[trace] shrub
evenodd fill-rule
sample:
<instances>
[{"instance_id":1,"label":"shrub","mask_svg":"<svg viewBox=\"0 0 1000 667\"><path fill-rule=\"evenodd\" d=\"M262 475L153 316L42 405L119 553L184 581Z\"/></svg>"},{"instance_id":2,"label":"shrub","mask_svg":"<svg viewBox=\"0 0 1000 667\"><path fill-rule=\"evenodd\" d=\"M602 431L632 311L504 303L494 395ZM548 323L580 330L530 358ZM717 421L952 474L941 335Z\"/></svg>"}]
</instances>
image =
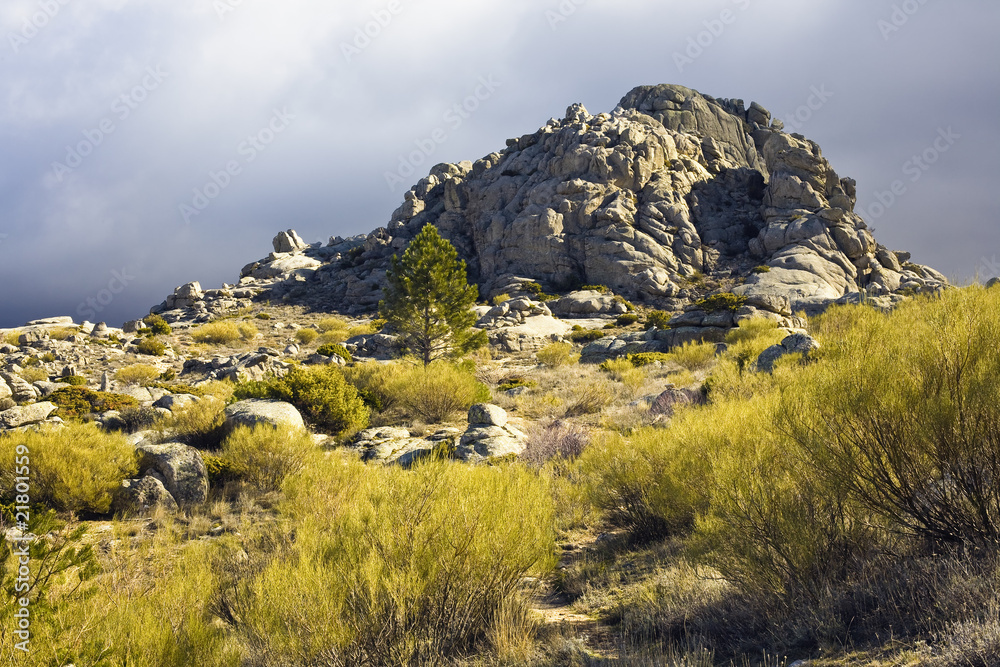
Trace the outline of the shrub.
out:
<instances>
[{"instance_id":1,"label":"shrub","mask_svg":"<svg viewBox=\"0 0 1000 667\"><path fill-rule=\"evenodd\" d=\"M679 347L675 347L668 355L671 361L692 372L706 368L712 363L716 355L716 345L713 343L703 343L689 342Z\"/></svg>"},{"instance_id":2,"label":"shrub","mask_svg":"<svg viewBox=\"0 0 1000 667\"><path fill-rule=\"evenodd\" d=\"M532 388L538 386L537 382L524 378L517 377L515 378L509 378L503 381L497 386L497 390L502 392L524 387L525 388Z\"/></svg>"},{"instance_id":3,"label":"shrub","mask_svg":"<svg viewBox=\"0 0 1000 667\"><path fill-rule=\"evenodd\" d=\"M108 411L120 411L124 409L138 407L138 401L130 396L112 393L95 391L82 387L69 387L55 391L46 399L58 406L61 418L79 418L92 413L100 413Z\"/></svg>"},{"instance_id":4,"label":"shrub","mask_svg":"<svg viewBox=\"0 0 1000 667\"><path fill-rule=\"evenodd\" d=\"M241 338L241 333L236 323L230 320L219 320L221 321L210 322L199 327L191 332L191 336L195 342L199 343L224 345L233 343Z\"/></svg>"},{"instance_id":5,"label":"shrub","mask_svg":"<svg viewBox=\"0 0 1000 667\"><path fill-rule=\"evenodd\" d=\"M424 465L409 473L397 468L372 469L356 462L328 461L309 469L286 485L286 511L295 521L296 540L287 553L258 569L245 567L246 573L233 573L222 589L223 603L237 622L235 629L262 664L324 664L333 656L351 656L352 664L380 665L431 664L460 657L491 636L511 605L519 604L518 588L525 575L545 575L553 566L552 500L540 477L519 467L469 468L444 463Z\"/></svg>"},{"instance_id":6,"label":"shrub","mask_svg":"<svg viewBox=\"0 0 1000 667\"><path fill-rule=\"evenodd\" d=\"M497 306L505 302L510 300L509 294L503 293L505 294L500 294L492 298L492 305Z\"/></svg>"},{"instance_id":7,"label":"shrub","mask_svg":"<svg viewBox=\"0 0 1000 667\"><path fill-rule=\"evenodd\" d=\"M645 326L648 329L656 328L661 330L665 330L670 328L669 322L671 317L666 311L655 310L648 313L646 317Z\"/></svg>"},{"instance_id":8,"label":"shrub","mask_svg":"<svg viewBox=\"0 0 1000 667\"><path fill-rule=\"evenodd\" d=\"M583 291L596 291L605 294L611 292L610 288L604 285L586 285L579 288Z\"/></svg>"},{"instance_id":9,"label":"shrub","mask_svg":"<svg viewBox=\"0 0 1000 667\"><path fill-rule=\"evenodd\" d=\"M590 433L586 430L569 422L555 421L545 425L537 425L529 431L524 451L521 455L521 460L535 467L540 467L552 459L565 459L571 461L580 456L590 441Z\"/></svg>"},{"instance_id":10,"label":"shrub","mask_svg":"<svg viewBox=\"0 0 1000 667\"><path fill-rule=\"evenodd\" d=\"M308 345L315 341L319 337L319 333L315 330L310 328L297 329L294 336L296 341L304 345Z\"/></svg>"},{"instance_id":11,"label":"shrub","mask_svg":"<svg viewBox=\"0 0 1000 667\"><path fill-rule=\"evenodd\" d=\"M280 490L287 477L301 471L311 456L317 453L317 448L307 431L288 427L276 428L269 425L259 425L253 428L243 427L235 429L222 444L223 457L232 464L233 471L241 478L260 492L271 492Z\"/></svg>"},{"instance_id":12,"label":"shrub","mask_svg":"<svg viewBox=\"0 0 1000 667\"><path fill-rule=\"evenodd\" d=\"M128 434L146 430L154 426L160 418L160 414L152 407L139 406L121 410L118 416L114 421L114 427L108 430L118 430Z\"/></svg>"},{"instance_id":13,"label":"shrub","mask_svg":"<svg viewBox=\"0 0 1000 667\"><path fill-rule=\"evenodd\" d=\"M601 370L608 373L612 379L623 384L633 396L645 385L646 379L646 373L642 368L635 366L628 358L620 358L613 360L609 360L601 364Z\"/></svg>"},{"instance_id":14,"label":"shrub","mask_svg":"<svg viewBox=\"0 0 1000 667\"><path fill-rule=\"evenodd\" d=\"M630 326L635 324L640 320L637 314L631 313L627 313L619 316L616 320L615 324L620 327L625 327Z\"/></svg>"},{"instance_id":15,"label":"shrub","mask_svg":"<svg viewBox=\"0 0 1000 667\"><path fill-rule=\"evenodd\" d=\"M328 317L320 320L316 326L320 333L325 333L333 331L342 331L346 332L350 327L349 322L340 317Z\"/></svg>"},{"instance_id":16,"label":"shrub","mask_svg":"<svg viewBox=\"0 0 1000 667\"><path fill-rule=\"evenodd\" d=\"M380 413L391 410L398 405L400 397L398 389L398 364L382 364L373 360L343 369L344 378L355 387L364 402L372 411Z\"/></svg>"},{"instance_id":17,"label":"shrub","mask_svg":"<svg viewBox=\"0 0 1000 667\"><path fill-rule=\"evenodd\" d=\"M4 478L2 488L6 490L14 489L14 477L23 467L16 459L22 456L30 457L31 501L64 512L86 512L105 513L109 510L113 491L120 487L122 480L136 473L137 465L133 448L122 435L106 433L93 424L69 424L59 429L48 428L18 434L16 438L0 438L0 455L3 463L0 467L0 477Z\"/></svg>"},{"instance_id":18,"label":"shrub","mask_svg":"<svg viewBox=\"0 0 1000 667\"><path fill-rule=\"evenodd\" d=\"M47 381L50 377L47 370L41 367L29 367L23 369L20 373L21 378L27 382L32 383L40 381Z\"/></svg>"},{"instance_id":19,"label":"shrub","mask_svg":"<svg viewBox=\"0 0 1000 667\"><path fill-rule=\"evenodd\" d=\"M172 441L180 442L199 449L214 449L218 447L224 435L225 427L224 413L225 401L209 395L198 402L176 411L157 424L157 429Z\"/></svg>"},{"instance_id":20,"label":"shrub","mask_svg":"<svg viewBox=\"0 0 1000 667\"><path fill-rule=\"evenodd\" d=\"M399 374L399 402L406 412L429 423L438 423L469 409L473 404L490 401L491 395L488 388L477 381L471 373L451 363L439 360L426 366L412 366Z\"/></svg>"},{"instance_id":21,"label":"shrub","mask_svg":"<svg viewBox=\"0 0 1000 667\"><path fill-rule=\"evenodd\" d=\"M735 312L745 305L747 298L730 293L720 293L695 302L697 306L708 313L724 311Z\"/></svg>"},{"instance_id":22,"label":"shrub","mask_svg":"<svg viewBox=\"0 0 1000 667\"><path fill-rule=\"evenodd\" d=\"M325 344L318 348L317 353L323 356L329 357L336 356L340 357L349 363L353 363L353 358L349 351L344 346L337 344Z\"/></svg>"},{"instance_id":23,"label":"shrub","mask_svg":"<svg viewBox=\"0 0 1000 667\"><path fill-rule=\"evenodd\" d=\"M51 352L47 352L41 356L40 360L45 363L52 363L56 361L56 356Z\"/></svg>"},{"instance_id":24,"label":"shrub","mask_svg":"<svg viewBox=\"0 0 1000 667\"><path fill-rule=\"evenodd\" d=\"M162 342L155 338L151 337L140 340L135 346L138 353L149 356L163 356L166 350L165 346Z\"/></svg>"},{"instance_id":25,"label":"shrub","mask_svg":"<svg viewBox=\"0 0 1000 667\"><path fill-rule=\"evenodd\" d=\"M552 343L547 345L537 352L536 356L539 362L549 367L553 368L577 363L579 356L573 353L573 346L569 343Z\"/></svg>"},{"instance_id":26,"label":"shrub","mask_svg":"<svg viewBox=\"0 0 1000 667\"><path fill-rule=\"evenodd\" d=\"M272 316L268 313L263 312L255 315L255 319L266 321L272 320Z\"/></svg>"},{"instance_id":27,"label":"shrub","mask_svg":"<svg viewBox=\"0 0 1000 667\"><path fill-rule=\"evenodd\" d=\"M60 377L57 381L61 383L67 384L71 386L86 386L88 382L86 378L81 376L63 376L65 377Z\"/></svg>"},{"instance_id":28,"label":"shrub","mask_svg":"<svg viewBox=\"0 0 1000 667\"><path fill-rule=\"evenodd\" d=\"M581 344L587 344L603 338L608 334L601 330L585 330L583 331L573 331L569 337L574 343Z\"/></svg>"},{"instance_id":29,"label":"shrub","mask_svg":"<svg viewBox=\"0 0 1000 667\"><path fill-rule=\"evenodd\" d=\"M317 342L321 345L340 344L352 337L349 331L345 330L330 330L319 335Z\"/></svg>"},{"instance_id":30,"label":"shrub","mask_svg":"<svg viewBox=\"0 0 1000 667\"><path fill-rule=\"evenodd\" d=\"M156 367L144 364L135 364L118 370L115 375L115 379L119 382L128 385L147 386L159 379L160 373Z\"/></svg>"},{"instance_id":31,"label":"shrub","mask_svg":"<svg viewBox=\"0 0 1000 667\"><path fill-rule=\"evenodd\" d=\"M600 380L587 382L574 386L568 401L565 416L572 417L598 413L611 404L615 398L615 391L608 381Z\"/></svg>"},{"instance_id":32,"label":"shrub","mask_svg":"<svg viewBox=\"0 0 1000 667\"><path fill-rule=\"evenodd\" d=\"M72 336L80 332L79 327L58 327L49 329L48 333L51 340L63 341Z\"/></svg>"},{"instance_id":33,"label":"shrub","mask_svg":"<svg viewBox=\"0 0 1000 667\"><path fill-rule=\"evenodd\" d=\"M172 330L169 324L162 316L156 314L152 314L143 319L143 321L154 335L168 335L172 334Z\"/></svg>"},{"instance_id":34,"label":"shrub","mask_svg":"<svg viewBox=\"0 0 1000 667\"><path fill-rule=\"evenodd\" d=\"M368 425L370 413L354 387L347 382L339 370L331 366L315 366L307 368L296 368L283 378L274 378L260 382L248 382L237 386L234 396L239 399L258 398L284 401L295 405L312 424L321 429L336 434L349 430L363 428Z\"/></svg>"},{"instance_id":35,"label":"shrub","mask_svg":"<svg viewBox=\"0 0 1000 667\"><path fill-rule=\"evenodd\" d=\"M752 271L755 274L763 274L771 272L771 267L766 265L760 265L753 268Z\"/></svg>"},{"instance_id":36,"label":"shrub","mask_svg":"<svg viewBox=\"0 0 1000 667\"><path fill-rule=\"evenodd\" d=\"M217 486L236 479L237 475L237 471L233 464L227 459L209 454L202 454L210 486Z\"/></svg>"},{"instance_id":37,"label":"shrub","mask_svg":"<svg viewBox=\"0 0 1000 667\"><path fill-rule=\"evenodd\" d=\"M670 363L673 359L668 353L651 352L649 353L636 353L630 354L626 357L635 367L641 367L655 363Z\"/></svg>"},{"instance_id":38,"label":"shrub","mask_svg":"<svg viewBox=\"0 0 1000 667\"><path fill-rule=\"evenodd\" d=\"M237 325L237 330L242 341L252 341L259 335L259 331L255 325L250 322L242 322Z\"/></svg>"}]
</instances>

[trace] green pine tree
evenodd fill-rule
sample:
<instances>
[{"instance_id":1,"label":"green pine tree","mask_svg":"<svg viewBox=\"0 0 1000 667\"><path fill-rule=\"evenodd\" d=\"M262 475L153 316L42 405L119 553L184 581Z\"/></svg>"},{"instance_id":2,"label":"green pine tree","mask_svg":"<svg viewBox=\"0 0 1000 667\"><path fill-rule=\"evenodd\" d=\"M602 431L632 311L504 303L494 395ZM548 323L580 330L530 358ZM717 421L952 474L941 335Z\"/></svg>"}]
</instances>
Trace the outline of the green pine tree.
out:
<instances>
[{"instance_id":1,"label":"green pine tree","mask_svg":"<svg viewBox=\"0 0 1000 667\"><path fill-rule=\"evenodd\" d=\"M383 301L379 304L380 315L399 336L405 349L421 358L426 366L438 358L459 355L483 346L487 343L485 332L472 329L477 317L471 309L478 297L478 287L468 284L465 262L458 259L457 251L450 242L442 238L434 226L428 223L409 245L401 258L394 256L387 278Z\"/></svg>"}]
</instances>

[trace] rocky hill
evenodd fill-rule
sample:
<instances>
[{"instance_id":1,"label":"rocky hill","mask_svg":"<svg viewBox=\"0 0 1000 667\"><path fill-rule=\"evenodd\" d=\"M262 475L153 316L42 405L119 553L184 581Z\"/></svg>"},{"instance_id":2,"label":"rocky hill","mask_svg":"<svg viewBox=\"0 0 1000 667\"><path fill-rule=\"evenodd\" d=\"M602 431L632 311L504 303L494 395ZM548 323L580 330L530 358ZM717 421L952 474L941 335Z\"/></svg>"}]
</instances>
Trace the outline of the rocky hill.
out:
<instances>
[{"instance_id":1,"label":"rocky hill","mask_svg":"<svg viewBox=\"0 0 1000 667\"><path fill-rule=\"evenodd\" d=\"M838 175L815 143L800 135L784 133L782 123L755 102L747 108L742 100L718 99L675 85L637 87L610 113L592 115L578 103L534 133L507 141L507 148L474 162L438 165L406 193L405 200L386 225L365 236L332 239L326 247L308 246L292 233L275 240L275 253L242 269L239 290L322 309L360 314L376 308L390 256L401 251L423 226L431 222L459 249L484 297L518 293L523 282L539 282L547 291L567 291L583 285L603 285L636 302L677 311L704 294L704 276L743 295L788 297L794 309L814 310L841 299L876 297L890 304L906 294L939 289L947 282L939 272L910 262L910 255L879 245L856 210L856 182ZM158 311L176 306L169 300Z\"/></svg>"}]
</instances>

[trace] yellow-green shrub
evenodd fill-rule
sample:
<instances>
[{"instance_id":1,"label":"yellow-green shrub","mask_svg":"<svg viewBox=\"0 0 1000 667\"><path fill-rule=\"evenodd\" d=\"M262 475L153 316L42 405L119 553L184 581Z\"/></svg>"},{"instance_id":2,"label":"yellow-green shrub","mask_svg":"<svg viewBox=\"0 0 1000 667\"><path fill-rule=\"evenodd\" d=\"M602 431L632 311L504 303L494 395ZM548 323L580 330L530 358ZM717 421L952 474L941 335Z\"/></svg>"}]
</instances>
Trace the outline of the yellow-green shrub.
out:
<instances>
[{"instance_id":1,"label":"yellow-green shrub","mask_svg":"<svg viewBox=\"0 0 1000 667\"><path fill-rule=\"evenodd\" d=\"M39 381L47 381L50 377L48 372L44 367L37 366L25 368L19 373L22 379L29 383L33 383Z\"/></svg>"},{"instance_id":2,"label":"yellow-green shrub","mask_svg":"<svg viewBox=\"0 0 1000 667\"><path fill-rule=\"evenodd\" d=\"M607 372L612 379L623 384L630 394L635 395L644 385L647 378L645 370L633 364L633 362L626 358L618 358L620 359L609 360L601 364L601 370Z\"/></svg>"},{"instance_id":3,"label":"yellow-green shrub","mask_svg":"<svg viewBox=\"0 0 1000 667\"><path fill-rule=\"evenodd\" d=\"M241 339L241 333L237 324L230 320L221 320L204 324L191 332L191 336L195 342L211 344L229 344Z\"/></svg>"},{"instance_id":4,"label":"yellow-green shrub","mask_svg":"<svg viewBox=\"0 0 1000 667\"><path fill-rule=\"evenodd\" d=\"M579 355L574 354L572 344L564 342L562 343L550 343L537 352L536 356L539 362L550 367L557 367L576 363L579 359Z\"/></svg>"},{"instance_id":5,"label":"yellow-green shrub","mask_svg":"<svg viewBox=\"0 0 1000 667\"><path fill-rule=\"evenodd\" d=\"M282 378L274 378L258 382L246 382L237 386L233 396L239 399L253 398L286 401L296 406L312 425L338 435L347 430L363 428L368 425L370 412L354 387L347 382L339 370L331 366L314 366L307 368L298 367Z\"/></svg>"},{"instance_id":6,"label":"yellow-green shrub","mask_svg":"<svg viewBox=\"0 0 1000 667\"><path fill-rule=\"evenodd\" d=\"M219 445L224 434L224 417L225 401L209 395L198 402L177 410L157 424L157 429L172 441L181 442L200 449L214 449Z\"/></svg>"},{"instance_id":7,"label":"yellow-green shrub","mask_svg":"<svg viewBox=\"0 0 1000 667\"><path fill-rule=\"evenodd\" d=\"M115 379L120 383L130 385L146 386L158 380L160 373L156 367L145 364L134 364L118 370L115 375Z\"/></svg>"},{"instance_id":8,"label":"yellow-green shrub","mask_svg":"<svg viewBox=\"0 0 1000 667\"><path fill-rule=\"evenodd\" d=\"M459 656L490 635L506 605L517 603L516 591L524 575L547 573L553 563L552 497L539 477L519 466L470 468L446 463L424 465L409 473L397 468L372 469L355 462L328 460L310 468L286 485L287 502L284 508L296 524L296 541L284 555L253 576L240 578L223 598L239 622L236 630L264 664L319 664L337 656L352 656L352 663L378 665L426 664Z\"/></svg>"},{"instance_id":9,"label":"yellow-green shrub","mask_svg":"<svg viewBox=\"0 0 1000 667\"><path fill-rule=\"evenodd\" d=\"M303 328L296 331L294 336L296 341L301 344L306 345L310 344L316 340L319 336L319 334L315 329L307 328Z\"/></svg>"},{"instance_id":10,"label":"yellow-green shrub","mask_svg":"<svg viewBox=\"0 0 1000 667\"><path fill-rule=\"evenodd\" d=\"M400 371L395 389L399 392L399 403L407 413L430 423L437 423L468 409L474 404L489 401L491 397L488 387L478 382L472 374L450 362L439 360L427 365L412 365Z\"/></svg>"},{"instance_id":11,"label":"yellow-green shrub","mask_svg":"<svg viewBox=\"0 0 1000 667\"><path fill-rule=\"evenodd\" d=\"M398 405L400 398L400 393L397 387L399 383L400 363L384 364L374 361L355 364L342 370L345 379L355 387L367 406L375 412L383 412L391 410Z\"/></svg>"},{"instance_id":12,"label":"yellow-green shrub","mask_svg":"<svg viewBox=\"0 0 1000 667\"><path fill-rule=\"evenodd\" d=\"M324 333L335 331L342 331L346 332L350 327L349 322L340 317L328 317L320 320L316 325L319 332Z\"/></svg>"},{"instance_id":13,"label":"yellow-green shrub","mask_svg":"<svg viewBox=\"0 0 1000 667\"><path fill-rule=\"evenodd\" d=\"M712 363L715 358L716 352L716 345L713 343L702 343L690 342L674 348L668 354L669 360L690 371L702 370L708 367Z\"/></svg>"},{"instance_id":14,"label":"yellow-green shrub","mask_svg":"<svg viewBox=\"0 0 1000 667\"><path fill-rule=\"evenodd\" d=\"M109 510L113 491L118 488L123 480L136 472L137 466L134 450L122 434L104 432L94 424L70 424L60 429L46 428L39 431L30 431L11 437L0 437L0 477L5 494L14 490L14 479L25 465L30 471L30 502L44 505L60 511L105 513ZM23 456L29 457L27 463L19 459Z\"/></svg>"},{"instance_id":15,"label":"yellow-green shrub","mask_svg":"<svg viewBox=\"0 0 1000 667\"><path fill-rule=\"evenodd\" d=\"M259 335L259 331L253 323L249 322L241 322L237 325L237 329L240 339L244 341L251 341Z\"/></svg>"},{"instance_id":16,"label":"yellow-green shrub","mask_svg":"<svg viewBox=\"0 0 1000 667\"><path fill-rule=\"evenodd\" d=\"M310 434L305 430L287 427L275 428L269 425L259 425L253 428L243 427L236 428L224 441L222 447L223 457L232 464L234 470L242 479L261 492L278 491L288 476L299 472L310 458L318 452Z\"/></svg>"}]
</instances>

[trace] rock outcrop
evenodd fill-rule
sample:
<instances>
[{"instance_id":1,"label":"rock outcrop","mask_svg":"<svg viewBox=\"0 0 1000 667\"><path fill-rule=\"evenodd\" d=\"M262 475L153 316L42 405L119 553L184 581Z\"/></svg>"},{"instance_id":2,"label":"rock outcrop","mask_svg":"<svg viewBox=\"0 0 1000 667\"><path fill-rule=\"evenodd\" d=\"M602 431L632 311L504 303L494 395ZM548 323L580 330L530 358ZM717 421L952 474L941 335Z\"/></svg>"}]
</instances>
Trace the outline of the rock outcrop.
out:
<instances>
[{"instance_id":1,"label":"rock outcrop","mask_svg":"<svg viewBox=\"0 0 1000 667\"><path fill-rule=\"evenodd\" d=\"M856 293L884 299L889 306L906 294L941 289L947 282L937 271L911 263L908 252L894 252L878 244L856 210L856 182L840 176L823 156L818 145L798 134L786 134L761 105L710 97L677 85L636 87L611 113L591 114L578 103L536 132L508 141L507 148L474 162L437 165L409 191L387 225L366 236L332 239L327 247L308 246L290 230L274 239L274 254L243 269L240 287L245 293L266 291L269 298L358 313L376 308L391 255L401 252L424 225L434 223L467 262L470 275L486 298L510 291L512 285L534 280L550 291L567 291L578 285L603 285L630 299L677 311L701 295L698 285L703 275L728 282L739 295L786 298L794 311L816 309ZM597 297L560 303L568 315L615 307Z\"/></svg>"}]
</instances>

